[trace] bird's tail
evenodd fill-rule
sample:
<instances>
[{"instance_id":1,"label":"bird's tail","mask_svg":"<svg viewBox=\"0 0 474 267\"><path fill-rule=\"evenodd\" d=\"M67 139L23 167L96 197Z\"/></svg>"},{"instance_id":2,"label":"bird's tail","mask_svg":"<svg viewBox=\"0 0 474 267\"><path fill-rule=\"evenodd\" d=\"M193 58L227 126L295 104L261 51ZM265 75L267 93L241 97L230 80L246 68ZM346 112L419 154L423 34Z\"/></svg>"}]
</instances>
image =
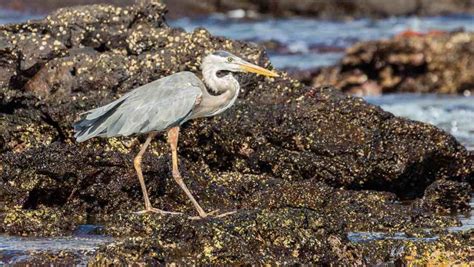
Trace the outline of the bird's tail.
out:
<instances>
[{"instance_id":1,"label":"bird's tail","mask_svg":"<svg viewBox=\"0 0 474 267\"><path fill-rule=\"evenodd\" d=\"M75 135L74 133L74 138L75 136L77 142L82 142L87 140L95 136L91 134L93 128L98 126L98 121L101 117L94 119L90 120L86 117L73 124Z\"/></svg>"},{"instance_id":2,"label":"bird's tail","mask_svg":"<svg viewBox=\"0 0 474 267\"><path fill-rule=\"evenodd\" d=\"M75 132L74 136L77 142L82 142L94 137L102 135L107 128L106 121L116 110L123 102L126 99L119 99L107 105L85 112L85 117L73 124L74 132Z\"/></svg>"}]
</instances>

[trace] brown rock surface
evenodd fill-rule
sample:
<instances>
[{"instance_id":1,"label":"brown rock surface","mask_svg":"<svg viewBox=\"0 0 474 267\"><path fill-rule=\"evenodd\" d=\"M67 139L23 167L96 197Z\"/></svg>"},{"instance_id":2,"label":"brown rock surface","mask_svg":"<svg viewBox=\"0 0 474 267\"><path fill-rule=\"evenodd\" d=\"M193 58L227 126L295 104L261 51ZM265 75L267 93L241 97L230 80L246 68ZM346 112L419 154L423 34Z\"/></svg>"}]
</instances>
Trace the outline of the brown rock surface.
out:
<instances>
[{"instance_id":1,"label":"brown rock surface","mask_svg":"<svg viewBox=\"0 0 474 267\"><path fill-rule=\"evenodd\" d=\"M421 204L424 208L431 209L437 212L445 212L443 213L465 211L469 212L471 208L468 204L471 197L472 190L471 186L467 183L460 183L455 181L443 180L438 180L431 184L425 191Z\"/></svg>"},{"instance_id":2,"label":"brown rock surface","mask_svg":"<svg viewBox=\"0 0 474 267\"><path fill-rule=\"evenodd\" d=\"M452 94L470 92L474 92L474 72L470 71L474 68L474 33L466 32L455 32L451 33L433 33L425 35L410 33L387 40L362 42L348 49L340 64L322 70L313 80L313 85L331 84L346 92L358 94L370 94L374 95L383 93L404 92L437 93L448 93Z\"/></svg>"}]
</instances>

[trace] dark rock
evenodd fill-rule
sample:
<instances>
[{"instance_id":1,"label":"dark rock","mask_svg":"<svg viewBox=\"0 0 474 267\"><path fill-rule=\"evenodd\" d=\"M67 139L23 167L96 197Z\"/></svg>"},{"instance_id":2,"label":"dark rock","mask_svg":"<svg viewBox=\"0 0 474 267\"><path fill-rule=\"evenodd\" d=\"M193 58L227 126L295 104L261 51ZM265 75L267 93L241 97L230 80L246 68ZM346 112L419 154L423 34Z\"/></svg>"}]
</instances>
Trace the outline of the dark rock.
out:
<instances>
[{"instance_id":1,"label":"dark rock","mask_svg":"<svg viewBox=\"0 0 474 267\"><path fill-rule=\"evenodd\" d=\"M142 263L153 265L162 262L170 262L185 264L204 264L208 263L223 264L236 263L240 264L261 263L319 263L342 262L348 264L362 263L361 255L357 254L347 241L338 224L329 223L330 218L322 216L318 212L307 209L291 208L252 210L240 212L236 215L229 216L219 220L213 219L198 221L190 221L186 218L174 217L161 218L157 216L134 216L122 221L122 225L127 225L126 229L134 229L139 232L147 231L152 238L137 237L127 239L120 244L104 247L96 257L94 263L101 265L113 263L115 260L124 265L138 260L132 255L138 250L142 255L138 261ZM122 255L119 258L113 255Z\"/></svg>"},{"instance_id":2,"label":"dark rock","mask_svg":"<svg viewBox=\"0 0 474 267\"><path fill-rule=\"evenodd\" d=\"M8 41L5 37L0 35L0 88L3 88L9 86L10 77L14 76L17 66L18 60L18 56L14 53L12 53L13 49L14 49L14 45Z\"/></svg>"},{"instance_id":3,"label":"dark rock","mask_svg":"<svg viewBox=\"0 0 474 267\"><path fill-rule=\"evenodd\" d=\"M355 246L362 251L365 256L369 259L367 265L379 265L390 264L403 266L416 265L431 265L470 264L462 259L470 259L472 253L469 248L472 247L472 236L474 231L470 230L463 233L458 233L442 234L439 238L435 237L427 242L422 242L422 237L418 236L413 236L406 239L392 239L378 240L360 243Z\"/></svg>"},{"instance_id":4,"label":"dark rock","mask_svg":"<svg viewBox=\"0 0 474 267\"><path fill-rule=\"evenodd\" d=\"M103 224L105 233L125 239L101 249L94 260L98 263L218 263L315 263L328 264L332 262L360 265L371 261L372 254L352 244L347 237L349 231L402 231L415 235L426 235L423 229L432 228L439 232L459 222L454 218L439 215L412 205L401 205L398 200L420 198L431 183L443 179L472 183L474 165L466 150L453 137L433 126L396 117L358 98L346 95L331 87L309 88L283 74L278 80L245 75L241 98L232 110L214 118L201 119L185 124L180 139L180 167L188 186L206 210L238 211L227 217L193 221L186 217L195 213L182 191L170 178L169 151L163 137L157 138L144 158L144 173L153 206L183 212L183 216L135 215L130 212L142 209L142 196L131 161L144 137L96 139L77 145L72 136L72 123L78 119L81 112L105 103L138 86L181 70L198 72L202 57L211 51L225 49L261 66L272 67L261 46L211 36L204 28L191 33L169 28L164 23L164 6L153 0L128 7L99 6L62 9L45 19L26 24L2 26L5 56L30 54L24 69L21 64L13 65L15 72L5 75L8 86L0 89L0 222L0 233L49 236L71 234L79 224ZM59 47L47 53L31 52L37 41L45 39ZM8 46L23 37L21 45ZM394 247L385 246L385 253Z\"/></svg>"},{"instance_id":5,"label":"dark rock","mask_svg":"<svg viewBox=\"0 0 474 267\"><path fill-rule=\"evenodd\" d=\"M71 211L67 213L62 209L54 207L42 206L38 206L31 210L24 209L20 206L12 206L10 205L2 208L1 212L3 213L0 217L2 220L2 225L0 225L0 232L4 234L8 234L22 236L60 236L65 234L63 233L71 233L78 223L84 220L81 214ZM48 196L53 199L56 196Z\"/></svg>"},{"instance_id":6,"label":"dark rock","mask_svg":"<svg viewBox=\"0 0 474 267\"><path fill-rule=\"evenodd\" d=\"M129 5L134 3L134 0L51 0L45 1L23 0L0 0L0 6L7 9L37 13L41 13L50 12L60 8L77 5L90 5L100 3L106 4L121 5Z\"/></svg>"},{"instance_id":7,"label":"dark rock","mask_svg":"<svg viewBox=\"0 0 474 267\"><path fill-rule=\"evenodd\" d=\"M435 32L430 34L416 34L402 35L389 40L362 42L348 49L347 53L339 65L322 70L320 74L314 77L313 85L331 84L341 89L345 92L368 95L374 95L383 93L404 92L437 93L474 93L474 74L469 70L474 68L474 33L465 32L441 33Z\"/></svg>"},{"instance_id":8,"label":"dark rock","mask_svg":"<svg viewBox=\"0 0 474 267\"><path fill-rule=\"evenodd\" d=\"M311 85L313 81L314 77L318 76L321 72L321 68L302 69L296 68L285 68L284 71L288 73L288 74L291 78L299 81L305 85Z\"/></svg>"},{"instance_id":9,"label":"dark rock","mask_svg":"<svg viewBox=\"0 0 474 267\"><path fill-rule=\"evenodd\" d=\"M432 210L436 212L452 212L469 211L470 207L469 202L470 202L472 189L468 183L462 183L454 181L443 180L436 181L426 188L423 198L421 200L422 207Z\"/></svg>"}]
</instances>

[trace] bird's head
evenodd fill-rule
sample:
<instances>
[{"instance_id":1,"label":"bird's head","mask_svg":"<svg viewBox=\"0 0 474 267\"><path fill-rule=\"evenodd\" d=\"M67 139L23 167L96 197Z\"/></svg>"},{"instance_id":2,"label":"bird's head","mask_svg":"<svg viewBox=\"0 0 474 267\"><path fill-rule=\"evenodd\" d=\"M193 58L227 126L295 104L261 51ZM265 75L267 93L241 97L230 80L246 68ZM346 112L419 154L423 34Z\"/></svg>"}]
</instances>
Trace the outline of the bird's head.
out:
<instances>
[{"instance_id":1,"label":"bird's head","mask_svg":"<svg viewBox=\"0 0 474 267\"><path fill-rule=\"evenodd\" d=\"M203 70L208 69L212 69L216 71L218 76L226 75L230 72L235 72L254 73L270 77L280 77L277 73L248 62L226 51L221 50L210 54L205 57L203 61L202 68Z\"/></svg>"}]
</instances>

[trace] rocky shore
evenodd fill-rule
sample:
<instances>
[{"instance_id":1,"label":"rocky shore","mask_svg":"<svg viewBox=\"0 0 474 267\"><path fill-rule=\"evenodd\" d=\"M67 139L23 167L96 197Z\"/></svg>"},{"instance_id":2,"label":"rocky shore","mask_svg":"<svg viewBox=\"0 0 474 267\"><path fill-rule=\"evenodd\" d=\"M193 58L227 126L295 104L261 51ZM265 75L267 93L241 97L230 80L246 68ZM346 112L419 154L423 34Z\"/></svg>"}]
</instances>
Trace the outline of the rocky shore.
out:
<instances>
[{"instance_id":1,"label":"rocky shore","mask_svg":"<svg viewBox=\"0 0 474 267\"><path fill-rule=\"evenodd\" d=\"M423 0L412 1L408 0L393 0L389 1L369 0L300 0L296 1L292 0L210 0L195 1L191 0L162 0L170 9L170 18L174 18L186 16L202 16L217 12L227 12L239 9L245 11L247 17L263 16L267 15L276 16L305 16L324 19L350 19L364 17L381 18L393 16L410 16L414 15L425 16L431 16L455 14L474 14L474 3L469 0L439 0L435 1ZM12 9L44 13L62 7L99 3L121 5L132 4L134 0L49 0L45 1L27 0L0 0L0 5Z\"/></svg>"},{"instance_id":2,"label":"rocky shore","mask_svg":"<svg viewBox=\"0 0 474 267\"><path fill-rule=\"evenodd\" d=\"M351 19L363 17L381 18L393 16L409 16L413 15L430 16L465 13L474 13L474 2L467 0L440 0L436 1L422 0L415 1L405 0L394 0L390 1L380 0L353 0L349 1L345 0L326 1L316 0L258 0L254 1L246 0L235 1L231 0L208 0L202 1L198 4L192 1L186 0L176 1L168 1L169 5L174 2L176 6L197 6L206 7L213 11L226 11L238 9L242 9L247 11L247 13L253 13L276 16L305 16L324 19Z\"/></svg>"},{"instance_id":3,"label":"rocky shore","mask_svg":"<svg viewBox=\"0 0 474 267\"><path fill-rule=\"evenodd\" d=\"M424 34L410 31L390 39L359 43L349 48L340 63L333 67L326 68L310 73L311 79L306 72L298 73L313 85L318 86L330 84L339 88L345 92L364 95L376 95L384 93L405 92L454 94L466 94L471 95L474 91L474 72L468 70L474 69L474 33L461 31L457 32L433 32Z\"/></svg>"},{"instance_id":4,"label":"rocky shore","mask_svg":"<svg viewBox=\"0 0 474 267\"><path fill-rule=\"evenodd\" d=\"M252 264L256 263L289 264L376 264L385 262L406 263L470 263L473 230L450 233L446 227L459 225L459 220L449 214L468 211L474 176L474 162L464 147L448 134L434 126L397 117L356 97L350 96L333 87L308 87L282 73L282 77L273 79L246 75L239 102L230 111L214 118L196 120L185 125L180 143L181 170L189 186L206 210L238 211L229 217L190 220L185 216L136 215L130 212L142 209L141 191L131 162L144 137L104 139L95 139L79 145L73 141L71 124L78 119L81 112L105 103L138 86L178 71L189 70L197 73L203 56L211 51L225 49L261 66L272 67L263 47L212 36L203 28L190 33L167 27L164 22L165 6L158 1L149 0L125 7L98 5L58 10L42 20L16 25L0 26L0 194L0 233L18 236L68 236L81 224L98 224L103 226L102 234L113 236L116 241L99 249L90 259L90 263L197 264ZM170 177L169 154L164 138L159 137L144 158L144 173L154 206L193 215L193 208ZM34 255L22 261L37 263L70 263L76 261L76 255L64 251ZM354 235L366 233L383 233L383 238L360 241ZM396 238L401 233L407 238Z\"/></svg>"}]
</instances>

